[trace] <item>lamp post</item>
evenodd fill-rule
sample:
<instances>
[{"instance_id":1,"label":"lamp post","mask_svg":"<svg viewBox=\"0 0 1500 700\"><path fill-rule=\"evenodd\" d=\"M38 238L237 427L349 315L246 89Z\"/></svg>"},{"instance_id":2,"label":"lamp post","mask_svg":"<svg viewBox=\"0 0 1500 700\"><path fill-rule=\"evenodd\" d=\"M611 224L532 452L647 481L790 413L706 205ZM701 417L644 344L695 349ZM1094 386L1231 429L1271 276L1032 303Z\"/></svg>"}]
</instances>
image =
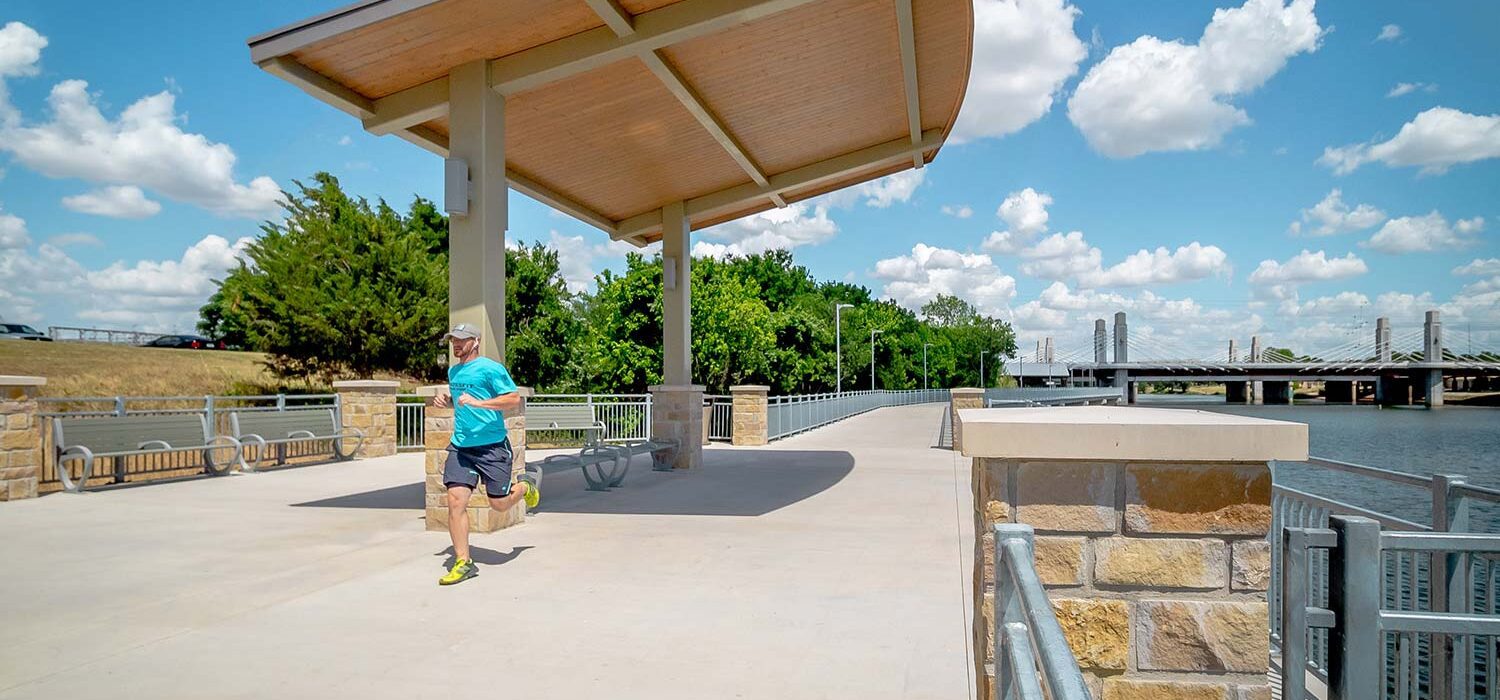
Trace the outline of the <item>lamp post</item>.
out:
<instances>
[{"instance_id":1,"label":"lamp post","mask_svg":"<svg viewBox=\"0 0 1500 700\"><path fill-rule=\"evenodd\" d=\"M842 394L841 371L841 330L840 313L842 308L852 308L853 304L836 303L835 308L836 336L836 393Z\"/></svg>"},{"instance_id":2,"label":"lamp post","mask_svg":"<svg viewBox=\"0 0 1500 700\"><path fill-rule=\"evenodd\" d=\"M871 391L875 390L875 336L884 332L881 330L876 330L872 329L871 334Z\"/></svg>"},{"instance_id":3,"label":"lamp post","mask_svg":"<svg viewBox=\"0 0 1500 700\"><path fill-rule=\"evenodd\" d=\"M987 353L985 351L981 351L979 358L980 362L979 373L980 380L979 383L981 388L987 388L984 379L984 358Z\"/></svg>"},{"instance_id":4,"label":"lamp post","mask_svg":"<svg viewBox=\"0 0 1500 700\"><path fill-rule=\"evenodd\" d=\"M924 378L923 387L924 391L928 389L928 371L927 348L931 346L934 343L924 343L923 348L923 374Z\"/></svg>"}]
</instances>

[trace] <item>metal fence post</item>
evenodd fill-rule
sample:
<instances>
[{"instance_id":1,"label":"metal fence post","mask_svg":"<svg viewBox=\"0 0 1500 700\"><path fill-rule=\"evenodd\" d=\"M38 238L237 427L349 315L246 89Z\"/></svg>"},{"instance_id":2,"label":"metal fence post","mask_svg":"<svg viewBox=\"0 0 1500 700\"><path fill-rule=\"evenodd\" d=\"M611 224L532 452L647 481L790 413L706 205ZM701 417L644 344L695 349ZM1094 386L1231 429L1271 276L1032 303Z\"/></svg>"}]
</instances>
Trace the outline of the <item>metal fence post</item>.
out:
<instances>
[{"instance_id":1,"label":"metal fence post","mask_svg":"<svg viewBox=\"0 0 1500 700\"><path fill-rule=\"evenodd\" d=\"M115 405L114 412L116 416L126 416L126 404L125 397L121 396L115 396Z\"/></svg>"},{"instance_id":2,"label":"metal fence post","mask_svg":"<svg viewBox=\"0 0 1500 700\"><path fill-rule=\"evenodd\" d=\"M1334 515L1328 520L1337 537L1337 546L1329 552L1329 606L1334 616L1334 625L1329 632L1328 674L1332 699L1355 700L1382 697L1384 681L1385 641L1378 622L1381 608L1382 555L1380 542L1381 532L1378 522L1362 517ZM1284 690L1283 697L1290 697Z\"/></svg>"},{"instance_id":3,"label":"metal fence post","mask_svg":"<svg viewBox=\"0 0 1500 700\"><path fill-rule=\"evenodd\" d=\"M1472 688L1472 637L1468 635L1448 635L1434 634L1431 639L1432 697L1460 697L1459 692ZM1451 552L1444 554L1434 554L1432 563L1431 610L1438 612L1467 612L1470 607L1469 554L1462 552ZM1432 480L1433 511L1432 512L1433 532L1466 532L1469 528L1469 499L1458 490L1466 484L1466 475L1434 474Z\"/></svg>"},{"instance_id":4,"label":"metal fence post","mask_svg":"<svg viewBox=\"0 0 1500 700\"><path fill-rule=\"evenodd\" d=\"M215 398L211 395L204 395L205 417L206 425L208 432L208 438L211 440L218 436L218 429L216 419Z\"/></svg>"},{"instance_id":5,"label":"metal fence post","mask_svg":"<svg viewBox=\"0 0 1500 700\"><path fill-rule=\"evenodd\" d=\"M276 407L277 411L284 411L286 407L286 394L276 394Z\"/></svg>"},{"instance_id":6,"label":"metal fence post","mask_svg":"<svg viewBox=\"0 0 1500 700\"><path fill-rule=\"evenodd\" d=\"M1308 566L1308 552L1306 532L1299 528L1285 528L1281 531L1281 602L1282 698L1305 698L1305 677L1308 657L1307 644Z\"/></svg>"}]
</instances>

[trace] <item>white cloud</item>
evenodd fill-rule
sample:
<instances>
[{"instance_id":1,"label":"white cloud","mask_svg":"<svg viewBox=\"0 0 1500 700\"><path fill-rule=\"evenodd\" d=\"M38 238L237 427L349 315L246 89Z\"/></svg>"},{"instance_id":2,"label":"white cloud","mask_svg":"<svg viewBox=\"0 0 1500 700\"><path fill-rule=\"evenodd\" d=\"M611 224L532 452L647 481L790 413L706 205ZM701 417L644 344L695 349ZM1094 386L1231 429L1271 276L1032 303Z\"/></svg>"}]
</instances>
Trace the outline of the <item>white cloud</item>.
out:
<instances>
[{"instance_id":1,"label":"white cloud","mask_svg":"<svg viewBox=\"0 0 1500 700\"><path fill-rule=\"evenodd\" d=\"M104 243L98 237L88 233L69 233L51 236L46 241L47 244L60 248L83 246L90 247L103 247Z\"/></svg>"},{"instance_id":2,"label":"white cloud","mask_svg":"<svg viewBox=\"0 0 1500 700\"><path fill-rule=\"evenodd\" d=\"M703 239L693 245L692 255L719 257L750 255L777 249L791 249L806 245L817 245L829 240L837 234L839 227L829 216L828 207L799 201L784 208L774 209L708 228L701 233Z\"/></svg>"},{"instance_id":3,"label":"white cloud","mask_svg":"<svg viewBox=\"0 0 1500 700\"><path fill-rule=\"evenodd\" d=\"M348 135L344 135L337 141L337 145L342 146L347 146L352 144L352 138Z\"/></svg>"},{"instance_id":4,"label":"white cloud","mask_svg":"<svg viewBox=\"0 0 1500 700\"><path fill-rule=\"evenodd\" d=\"M22 248L31 243L25 220L17 216L0 211L0 251Z\"/></svg>"},{"instance_id":5,"label":"white cloud","mask_svg":"<svg viewBox=\"0 0 1500 700\"><path fill-rule=\"evenodd\" d=\"M1393 41L1402 36L1402 30L1400 26L1395 24L1387 24L1382 27L1380 34L1376 37L1376 41Z\"/></svg>"},{"instance_id":6,"label":"white cloud","mask_svg":"<svg viewBox=\"0 0 1500 700\"><path fill-rule=\"evenodd\" d=\"M874 208L884 209L898 202L908 202L925 179L926 169L902 171L819 196L805 201L816 207L847 209L858 203Z\"/></svg>"},{"instance_id":7,"label":"white cloud","mask_svg":"<svg viewBox=\"0 0 1500 700\"><path fill-rule=\"evenodd\" d=\"M1047 229L1049 214L1046 208L1054 202L1050 195L1036 192L1033 188L1028 187L1020 191L1009 193L997 210L997 215L1010 229L1003 232L992 232L981 245L982 249L996 254L1016 254L1036 237Z\"/></svg>"},{"instance_id":8,"label":"white cloud","mask_svg":"<svg viewBox=\"0 0 1500 700\"><path fill-rule=\"evenodd\" d=\"M1332 169L1339 175L1347 174L1367 163L1382 162L1389 167L1420 166L1422 174L1441 174L1454 165L1500 157L1500 115L1476 115L1445 107L1435 107L1422 112L1403 126L1395 137L1380 143L1366 143L1327 148L1317 162Z\"/></svg>"},{"instance_id":9,"label":"white cloud","mask_svg":"<svg viewBox=\"0 0 1500 700\"><path fill-rule=\"evenodd\" d=\"M1057 280L1076 279L1082 276L1100 274L1102 267L1102 255L1100 250L1088 244L1081 232L1076 231L1066 234L1056 233L1019 252L1020 256L1026 260L1021 266L1022 272L1033 277Z\"/></svg>"},{"instance_id":10,"label":"white cloud","mask_svg":"<svg viewBox=\"0 0 1500 700\"><path fill-rule=\"evenodd\" d=\"M968 205L943 205L941 208L941 213L961 219L967 219L971 217L973 213L973 209Z\"/></svg>"},{"instance_id":11,"label":"white cloud","mask_svg":"<svg viewBox=\"0 0 1500 700\"><path fill-rule=\"evenodd\" d=\"M1254 91L1282 69L1291 56L1316 50L1322 31L1313 12L1314 0L1293 0L1286 6L1279 0L1247 0L1242 7L1216 10L1198 43L1192 45L1147 35L1115 48L1085 75L1068 104L1068 116L1096 150L1110 157L1127 158L1154 151L1198 150L1217 146L1231 129L1250 123L1250 116L1227 100Z\"/></svg>"},{"instance_id":12,"label":"white cloud","mask_svg":"<svg viewBox=\"0 0 1500 700\"><path fill-rule=\"evenodd\" d=\"M1487 259L1476 259L1464 265L1456 267L1452 270L1452 274L1469 276L1474 275L1500 275L1500 258L1491 258Z\"/></svg>"},{"instance_id":13,"label":"white cloud","mask_svg":"<svg viewBox=\"0 0 1500 700\"><path fill-rule=\"evenodd\" d=\"M1017 131L1047 114L1064 82L1076 73L1080 62L1087 56L1087 48L1074 32L1073 25L1080 11L1062 0L974 0L974 45L968 90L950 140L956 143L982 138L1003 136Z\"/></svg>"},{"instance_id":14,"label":"white cloud","mask_svg":"<svg viewBox=\"0 0 1500 700\"><path fill-rule=\"evenodd\" d=\"M581 235L567 236L551 230L545 246L557 252L560 272L568 289L575 293L586 292L592 285L596 274L604 267L622 263L626 254L639 249L628 243L610 240L599 243L590 243ZM507 246L514 239L507 237ZM601 266L598 262L601 258L605 261ZM521 245L517 240L517 248Z\"/></svg>"},{"instance_id":15,"label":"white cloud","mask_svg":"<svg viewBox=\"0 0 1500 700\"><path fill-rule=\"evenodd\" d=\"M1484 219L1480 217L1457 220L1451 228L1448 221L1435 209L1427 215L1402 217L1389 220L1374 236L1362 245L1385 253L1396 254L1419 252L1430 252L1471 246L1477 242L1477 236L1484 226Z\"/></svg>"},{"instance_id":16,"label":"white cloud","mask_svg":"<svg viewBox=\"0 0 1500 700\"><path fill-rule=\"evenodd\" d=\"M988 255L962 253L954 250L934 247L918 243L910 254L881 260L876 263L873 277L884 282L883 294L905 307L914 311L940 294L954 295L973 303L983 314L1000 317L1007 316L1006 309L1016 293L1015 278L1002 272Z\"/></svg>"},{"instance_id":17,"label":"white cloud","mask_svg":"<svg viewBox=\"0 0 1500 700\"><path fill-rule=\"evenodd\" d=\"M1204 246L1195 241L1174 251L1162 246L1150 251L1143 249L1129 256L1121 262L1106 269L1090 272L1079 276L1078 282L1083 287L1136 286L1152 284L1168 284L1202 279L1211 276L1228 274L1230 270L1227 254L1215 245Z\"/></svg>"},{"instance_id":18,"label":"white cloud","mask_svg":"<svg viewBox=\"0 0 1500 700\"><path fill-rule=\"evenodd\" d=\"M236 266L251 238L243 237L232 243L218 235L209 235L188 248L179 260L141 261L132 266L117 262L104 269L90 272L86 275L90 286L95 291L114 294L153 297L160 299L164 305L172 306L176 302L186 303L194 309L216 289L213 278L220 277L228 270Z\"/></svg>"},{"instance_id":19,"label":"white cloud","mask_svg":"<svg viewBox=\"0 0 1500 700\"><path fill-rule=\"evenodd\" d=\"M105 116L83 80L66 80L54 85L47 99L51 120L28 125L0 91L0 149L10 153L15 161L51 178L76 178L91 182L146 188L163 197L199 206L222 215L257 218L276 214L282 192L272 178L259 176L242 185L232 174L237 157L229 146L181 129L186 119L175 112L175 96L170 89L135 101L113 120ZM33 74L46 40L26 25L13 22L0 31L0 80Z\"/></svg>"},{"instance_id":20,"label":"white cloud","mask_svg":"<svg viewBox=\"0 0 1500 700\"><path fill-rule=\"evenodd\" d=\"M1429 83L1419 83L1398 82L1386 95L1387 98L1393 98L1403 96L1419 90L1429 93L1436 92L1438 85Z\"/></svg>"},{"instance_id":21,"label":"white cloud","mask_svg":"<svg viewBox=\"0 0 1500 700\"><path fill-rule=\"evenodd\" d=\"M1023 351L1040 338L1055 337L1059 359L1093 359L1092 333L1093 319L1110 319L1117 310L1129 313L1132 338L1142 340L1142 346L1173 349L1177 357L1206 357L1223 352L1222 341L1228 338L1253 333L1263 328L1262 318L1244 309L1210 309L1191 298L1175 299L1160 296L1147 289L1133 296L1090 289L1075 290L1062 282L1054 282L1035 298L1016 307L1013 316ZM1131 351L1139 356L1141 349Z\"/></svg>"},{"instance_id":22,"label":"white cloud","mask_svg":"<svg viewBox=\"0 0 1500 700\"><path fill-rule=\"evenodd\" d=\"M1325 236L1371 228L1381 223L1386 217L1384 212L1368 204L1359 204L1352 209L1343 202L1341 189L1335 188L1322 200L1311 208L1302 210L1301 221L1292 223L1290 229L1294 234L1303 233L1313 236ZM1313 225L1305 229L1304 224Z\"/></svg>"},{"instance_id":23,"label":"white cloud","mask_svg":"<svg viewBox=\"0 0 1500 700\"><path fill-rule=\"evenodd\" d=\"M1356 292L1344 291L1331 296L1320 297L1282 309L1290 315L1302 318L1346 318L1365 311L1371 302L1367 296Z\"/></svg>"},{"instance_id":24,"label":"white cloud","mask_svg":"<svg viewBox=\"0 0 1500 700\"><path fill-rule=\"evenodd\" d=\"M68 209L83 213L117 218L132 219L148 218L160 212L161 208L160 203L147 199L140 188L133 186L109 186L87 193L63 198L62 203Z\"/></svg>"},{"instance_id":25,"label":"white cloud","mask_svg":"<svg viewBox=\"0 0 1500 700\"><path fill-rule=\"evenodd\" d=\"M1342 279L1364 274L1369 271L1366 263L1352 253L1339 257L1330 258L1322 249L1314 253L1307 249L1284 262L1269 259L1262 261L1249 277L1251 285L1282 285Z\"/></svg>"}]
</instances>

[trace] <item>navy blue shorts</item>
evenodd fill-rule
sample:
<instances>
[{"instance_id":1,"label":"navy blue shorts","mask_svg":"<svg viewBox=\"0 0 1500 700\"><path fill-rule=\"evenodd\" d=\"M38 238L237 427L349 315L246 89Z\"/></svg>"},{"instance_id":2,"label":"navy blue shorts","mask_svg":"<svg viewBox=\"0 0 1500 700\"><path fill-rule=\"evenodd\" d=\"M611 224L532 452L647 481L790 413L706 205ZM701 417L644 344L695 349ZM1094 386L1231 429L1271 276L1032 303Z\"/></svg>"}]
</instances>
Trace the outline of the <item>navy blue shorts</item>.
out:
<instances>
[{"instance_id":1,"label":"navy blue shorts","mask_svg":"<svg viewBox=\"0 0 1500 700\"><path fill-rule=\"evenodd\" d=\"M443 472L445 486L463 486L473 489L482 481L489 497L496 498L508 495L512 481L512 450L508 438L500 443L463 447L450 444Z\"/></svg>"}]
</instances>

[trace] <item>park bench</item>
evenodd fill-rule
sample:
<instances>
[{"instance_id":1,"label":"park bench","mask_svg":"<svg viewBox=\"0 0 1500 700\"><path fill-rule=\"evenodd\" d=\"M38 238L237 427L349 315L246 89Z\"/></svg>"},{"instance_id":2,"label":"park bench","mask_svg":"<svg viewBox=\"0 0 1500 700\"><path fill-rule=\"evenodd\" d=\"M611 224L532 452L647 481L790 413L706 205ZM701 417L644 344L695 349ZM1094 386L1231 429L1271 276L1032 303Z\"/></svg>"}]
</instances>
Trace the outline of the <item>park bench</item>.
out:
<instances>
[{"instance_id":1,"label":"park bench","mask_svg":"<svg viewBox=\"0 0 1500 700\"><path fill-rule=\"evenodd\" d=\"M549 465L560 468L579 467L585 479L588 490L603 491L622 485L634 457L643 454L651 454L654 471L673 471L671 464L679 445L675 440L653 439L649 440L632 440L617 444L601 444L586 446L577 454L554 455L542 460L543 469ZM528 424L530 419L528 408Z\"/></svg>"},{"instance_id":2,"label":"park bench","mask_svg":"<svg viewBox=\"0 0 1500 700\"><path fill-rule=\"evenodd\" d=\"M133 415L75 418L53 417L52 431L57 475L66 491L78 493L84 490L92 476L96 459L108 457L114 462L114 483L124 483L126 476L126 465L122 458L140 455L183 453L201 451L204 471L219 475L229 470L241 455L241 444L233 436L213 435L204 412L185 412L150 415ZM67 462L82 461L81 478L75 482L70 477ZM215 451L233 450L228 459L215 459Z\"/></svg>"},{"instance_id":3,"label":"park bench","mask_svg":"<svg viewBox=\"0 0 1500 700\"><path fill-rule=\"evenodd\" d=\"M253 445L257 446L254 463L248 463L241 452L240 464L243 471L253 472L258 469L269 446L276 446L277 464L285 463L287 444L329 442L334 458L341 460L349 459L361 446L365 436L359 429L342 427L339 414L335 407L316 407L312 408L264 409L243 409L230 411L230 429L235 439L244 446ZM355 440L354 448L344 451L344 441L351 438Z\"/></svg>"},{"instance_id":4,"label":"park bench","mask_svg":"<svg viewBox=\"0 0 1500 700\"><path fill-rule=\"evenodd\" d=\"M560 404L528 404L526 411L526 429L531 432L547 430L570 431L580 431L584 433L584 443L586 447L598 446L604 438L605 424L595 419L592 405L585 403L562 403Z\"/></svg>"}]
</instances>

